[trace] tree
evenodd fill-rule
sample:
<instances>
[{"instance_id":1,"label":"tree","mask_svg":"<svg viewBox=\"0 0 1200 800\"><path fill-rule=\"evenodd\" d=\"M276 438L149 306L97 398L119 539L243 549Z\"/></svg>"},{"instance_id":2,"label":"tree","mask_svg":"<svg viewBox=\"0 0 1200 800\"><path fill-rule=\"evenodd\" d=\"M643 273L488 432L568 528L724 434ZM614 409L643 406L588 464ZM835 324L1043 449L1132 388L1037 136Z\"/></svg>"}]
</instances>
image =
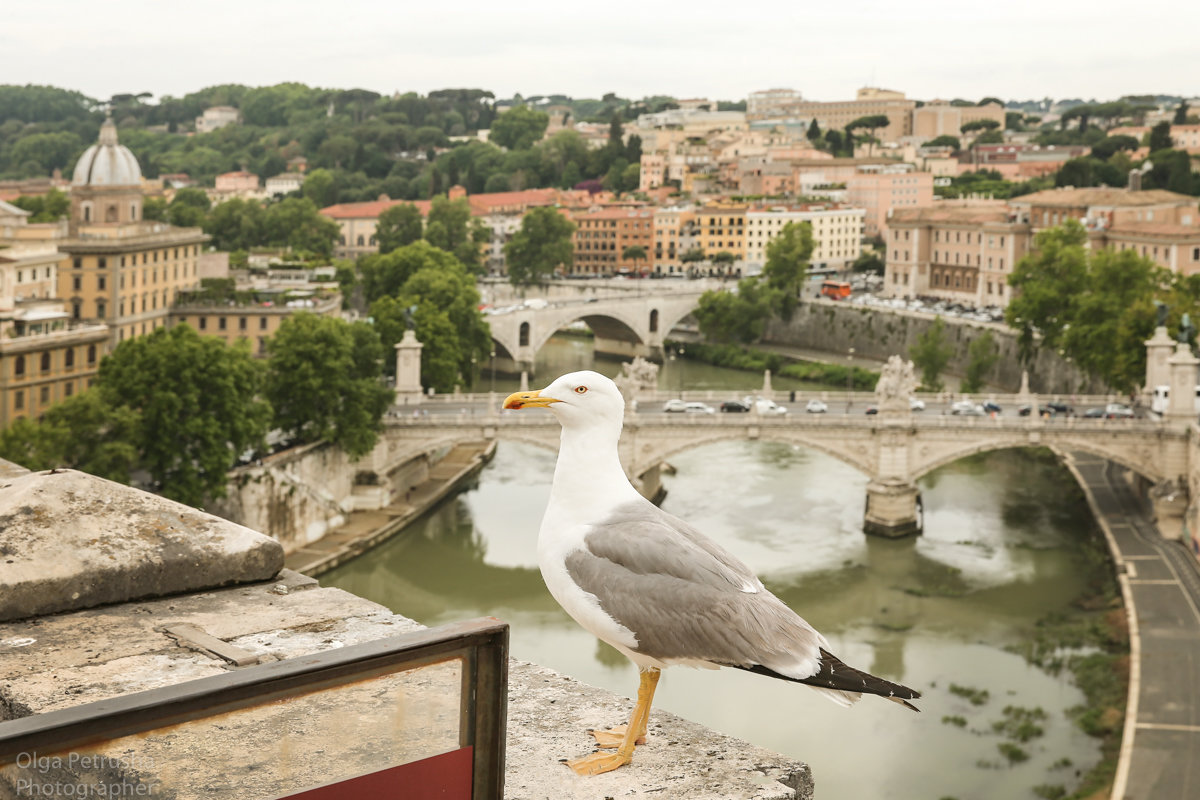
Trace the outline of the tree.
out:
<instances>
[{"instance_id":1,"label":"tree","mask_svg":"<svg viewBox=\"0 0 1200 800\"><path fill-rule=\"evenodd\" d=\"M925 146L930 147L950 147L955 151L961 150L961 144L959 138L949 135L941 135L927 142Z\"/></svg>"},{"instance_id":2,"label":"tree","mask_svg":"<svg viewBox=\"0 0 1200 800\"><path fill-rule=\"evenodd\" d=\"M268 245L287 246L295 251L314 254L328 259L332 254L333 245L342 233L340 227L334 220L320 214L316 205L307 197L288 197L267 207L263 223L264 236Z\"/></svg>"},{"instance_id":3,"label":"tree","mask_svg":"<svg viewBox=\"0 0 1200 800\"><path fill-rule=\"evenodd\" d=\"M286 319L268 343L269 359L264 394L274 409L274 426L306 442L325 440L342 448L353 459L371 451L377 440L381 419L395 395L381 380L386 352L375 329L366 322L349 323L339 318L300 313Z\"/></svg>"},{"instance_id":4,"label":"tree","mask_svg":"<svg viewBox=\"0 0 1200 800\"><path fill-rule=\"evenodd\" d=\"M432 267L421 268L409 278L395 298L382 298L371 305L371 314L379 330L385 349L391 348L402 337L405 327L404 310L415 305L414 328L417 339L423 343L421 372L423 386L447 393L460 383L470 386L474 379L474 365L483 363L492 349L490 329L478 308L480 297L473 277L460 264L447 269Z\"/></svg>"},{"instance_id":5,"label":"tree","mask_svg":"<svg viewBox=\"0 0 1200 800\"><path fill-rule=\"evenodd\" d=\"M469 203L464 197L453 201L443 196L433 198L425 231L425 239L434 246L453 254L460 262L473 272L480 273L482 269L481 246L488 241L490 234L480 221L472 217Z\"/></svg>"},{"instance_id":6,"label":"tree","mask_svg":"<svg viewBox=\"0 0 1200 800\"><path fill-rule=\"evenodd\" d=\"M785 320L789 320L795 308L814 247L811 222L796 223L790 221L767 245L765 253L766 257L762 273L769 287L779 291L779 304L775 310Z\"/></svg>"},{"instance_id":7,"label":"tree","mask_svg":"<svg viewBox=\"0 0 1200 800\"><path fill-rule=\"evenodd\" d=\"M267 241L266 230L266 212L259 201L234 197L219 204L212 209L203 225L204 231L213 237L212 245L219 250L230 251L247 250L264 245Z\"/></svg>"},{"instance_id":8,"label":"tree","mask_svg":"<svg viewBox=\"0 0 1200 800\"><path fill-rule=\"evenodd\" d=\"M943 387L940 376L948 364L953 353L953 349L946 340L944 319L939 315L930 327L918 337L917 341L909 350L909 357L920 372L922 387L927 391L941 391Z\"/></svg>"},{"instance_id":9,"label":"tree","mask_svg":"<svg viewBox=\"0 0 1200 800\"><path fill-rule=\"evenodd\" d=\"M1030 361L1036 349L1035 333L1041 333L1042 345L1057 351L1065 327L1074 315L1073 307L1087 287L1086 229L1076 220L1069 218L1063 226L1041 231L1035 236L1035 250L1019 261L1008 279L1014 293L1005 313L1007 323L1019 331L1019 345L1023 360Z\"/></svg>"},{"instance_id":10,"label":"tree","mask_svg":"<svg viewBox=\"0 0 1200 800\"><path fill-rule=\"evenodd\" d=\"M972 143L972 147L984 144L1000 144L1005 141L1002 133L997 130L989 130L982 133L977 136Z\"/></svg>"},{"instance_id":11,"label":"tree","mask_svg":"<svg viewBox=\"0 0 1200 800\"><path fill-rule=\"evenodd\" d=\"M523 105L519 105L500 115L493 121L489 134L489 141L510 150L522 150L531 148L543 135L549 123L549 116L543 112L533 110Z\"/></svg>"},{"instance_id":12,"label":"tree","mask_svg":"<svg viewBox=\"0 0 1200 800\"><path fill-rule=\"evenodd\" d=\"M881 256L879 251L872 249L864 249L852 265L852 270L856 272L865 272L883 275L885 271L885 264Z\"/></svg>"},{"instance_id":13,"label":"tree","mask_svg":"<svg viewBox=\"0 0 1200 800\"><path fill-rule=\"evenodd\" d=\"M70 208L70 201L67 195L57 189L52 189L44 195L27 195L16 198L12 203L18 207L31 212L28 222L33 223L55 222L68 216ZM147 203L155 198L147 198Z\"/></svg>"},{"instance_id":14,"label":"tree","mask_svg":"<svg viewBox=\"0 0 1200 800\"><path fill-rule=\"evenodd\" d=\"M1178 125L1187 124L1189 107L1186 100L1182 100L1174 113L1173 124Z\"/></svg>"},{"instance_id":15,"label":"tree","mask_svg":"<svg viewBox=\"0 0 1200 800\"><path fill-rule=\"evenodd\" d=\"M516 231L504 248L509 280L515 286L524 286L545 281L559 267L569 267L572 263L574 246L572 237L576 227L574 223L554 207L539 207L531 209L524 215L520 229Z\"/></svg>"},{"instance_id":16,"label":"tree","mask_svg":"<svg viewBox=\"0 0 1200 800\"><path fill-rule=\"evenodd\" d=\"M393 206L379 214L375 232L380 254L387 254L398 248L412 243L421 239L423 232L423 221L419 210L415 205L406 203Z\"/></svg>"},{"instance_id":17,"label":"tree","mask_svg":"<svg viewBox=\"0 0 1200 800\"><path fill-rule=\"evenodd\" d=\"M197 187L185 187L177 191L168 208L168 221L173 225L184 227L202 227L211 205L210 200L204 190Z\"/></svg>"},{"instance_id":18,"label":"tree","mask_svg":"<svg viewBox=\"0 0 1200 800\"><path fill-rule=\"evenodd\" d=\"M1000 357L991 331L985 331L982 335L972 341L968 347L968 361L960 390L965 393L974 393L982 390L984 378Z\"/></svg>"},{"instance_id":19,"label":"tree","mask_svg":"<svg viewBox=\"0 0 1200 800\"><path fill-rule=\"evenodd\" d=\"M986 131L991 131L996 130L1002 127L1001 123L993 119L980 119L967 122L960 126L960 132L964 134L977 130Z\"/></svg>"},{"instance_id":20,"label":"tree","mask_svg":"<svg viewBox=\"0 0 1200 800\"><path fill-rule=\"evenodd\" d=\"M821 136L821 133L815 116L811 121L806 134L806 138L811 142L815 144Z\"/></svg>"},{"instance_id":21,"label":"tree","mask_svg":"<svg viewBox=\"0 0 1200 800\"><path fill-rule=\"evenodd\" d=\"M1172 148L1173 144L1170 131L1171 125L1168 121L1162 121L1152 127L1149 134L1148 145L1149 149L1152 153L1159 150L1168 149Z\"/></svg>"},{"instance_id":22,"label":"tree","mask_svg":"<svg viewBox=\"0 0 1200 800\"><path fill-rule=\"evenodd\" d=\"M301 189L303 196L309 199L319 208L324 208L337 203L336 188L333 173L327 169L315 169L307 175Z\"/></svg>"},{"instance_id":23,"label":"tree","mask_svg":"<svg viewBox=\"0 0 1200 800\"><path fill-rule=\"evenodd\" d=\"M1131 151L1137 150L1141 143L1134 137L1126 135L1109 136L1093 145L1091 152L1093 157L1103 160L1108 160L1117 152L1126 150Z\"/></svg>"},{"instance_id":24,"label":"tree","mask_svg":"<svg viewBox=\"0 0 1200 800\"><path fill-rule=\"evenodd\" d=\"M701 295L694 313L701 331L709 342L749 344L758 341L764 333L766 321L770 318L774 295L756 276L739 281L736 292L724 291L707 291Z\"/></svg>"},{"instance_id":25,"label":"tree","mask_svg":"<svg viewBox=\"0 0 1200 800\"><path fill-rule=\"evenodd\" d=\"M185 323L124 341L101 363L97 386L105 403L114 408L125 408L140 415L134 440L141 455L140 461L167 497L198 507L208 497L221 497L225 494L226 474L242 452L261 445L270 417L270 405L260 397L263 370L251 355L248 340L229 346L216 337L202 337Z\"/></svg>"},{"instance_id":26,"label":"tree","mask_svg":"<svg viewBox=\"0 0 1200 800\"><path fill-rule=\"evenodd\" d=\"M358 263L359 271L362 277L363 293L368 304L384 297L398 297L405 283L421 269L430 268L449 270L462 268L461 263L451 254L433 246L422 239L384 254L373 254L361 257Z\"/></svg>"},{"instance_id":27,"label":"tree","mask_svg":"<svg viewBox=\"0 0 1200 800\"><path fill-rule=\"evenodd\" d=\"M129 408L112 406L104 402L99 391L85 391L70 397L48 409L39 422L21 417L0 433L0 456L35 471L56 468L72 468L114 481L128 483L137 459L136 433L139 419L136 413Z\"/></svg>"},{"instance_id":28,"label":"tree","mask_svg":"<svg viewBox=\"0 0 1200 800\"><path fill-rule=\"evenodd\" d=\"M694 246L681 254L680 259L681 263L692 263L704 261L707 257L703 249L698 246Z\"/></svg>"},{"instance_id":29,"label":"tree","mask_svg":"<svg viewBox=\"0 0 1200 800\"><path fill-rule=\"evenodd\" d=\"M622 252L622 260L627 262L630 261L634 262L634 267L637 268L637 262L647 259L647 252L644 246L638 245L631 245L625 247Z\"/></svg>"},{"instance_id":30,"label":"tree","mask_svg":"<svg viewBox=\"0 0 1200 800\"><path fill-rule=\"evenodd\" d=\"M149 197L144 197L142 213L143 220L150 221L158 221L163 222L167 221L168 207L167 201L162 197Z\"/></svg>"}]
</instances>

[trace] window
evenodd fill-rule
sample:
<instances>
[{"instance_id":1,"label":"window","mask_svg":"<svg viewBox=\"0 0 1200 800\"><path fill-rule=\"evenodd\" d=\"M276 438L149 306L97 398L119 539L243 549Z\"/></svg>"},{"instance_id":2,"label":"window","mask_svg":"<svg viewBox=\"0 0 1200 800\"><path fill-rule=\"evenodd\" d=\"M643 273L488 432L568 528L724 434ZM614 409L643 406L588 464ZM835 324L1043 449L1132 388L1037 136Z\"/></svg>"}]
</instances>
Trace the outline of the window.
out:
<instances>
[{"instance_id":1,"label":"window","mask_svg":"<svg viewBox=\"0 0 1200 800\"><path fill-rule=\"evenodd\" d=\"M87 355L87 361L89 365L94 365L96 361L97 352L96 347L93 343L93 345L89 345Z\"/></svg>"},{"instance_id":2,"label":"window","mask_svg":"<svg viewBox=\"0 0 1200 800\"><path fill-rule=\"evenodd\" d=\"M207 326L207 317L198 317L198 324L199 330L206 330Z\"/></svg>"},{"instance_id":3,"label":"window","mask_svg":"<svg viewBox=\"0 0 1200 800\"><path fill-rule=\"evenodd\" d=\"M19 355L15 357L14 366L14 376L18 378L23 377L26 369L25 356L23 355Z\"/></svg>"},{"instance_id":4,"label":"window","mask_svg":"<svg viewBox=\"0 0 1200 800\"><path fill-rule=\"evenodd\" d=\"M75 355L74 348L66 348L64 351L64 366L69 369L74 367Z\"/></svg>"},{"instance_id":5,"label":"window","mask_svg":"<svg viewBox=\"0 0 1200 800\"><path fill-rule=\"evenodd\" d=\"M96 301L97 317L101 319L106 318L106 310L107 310L105 301L101 300Z\"/></svg>"},{"instance_id":6,"label":"window","mask_svg":"<svg viewBox=\"0 0 1200 800\"><path fill-rule=\"evenodd\" d=\"M42 386L40 389L40 401L43 406L50 402L50 386Z\"/></svg>"},{"instance_id":7,"label":"window","mask_svg":"<svg viewBox=\"0 0 1200 800\"><path fill-rule=\"evenodd\" d=\"M97 275L97 287L99 291L105 291L107 287L106 284L106 275Z\"/></svg>"},{"instance_id":8,"label":"window","mask_svg":"<svg viewBox=\"0 0 1200 800\"><path fill-rule=\"evenodd\" d=\"M69 397L73 395L74 389L74 381L69 381L64 384L64 396Z\"/></svg>"},{"instance_id":9,"label":"window","mask_svg":"<svg viewBox=\"0 0 1200 800\"><path fill-rule=\"evenodd\" d=\"M42 373L46 373L50 371L51 365L51 356L49 352L42 352L40 360L40 368Z\"/></svg>"},{"instance_id":10,"label":"window","mask_svg":"<svg viewBox=\"0 0 1200 800\"><path fill-rule=\"evenodd\" d=\"M259 326L260 330L266 330L268 326L268 322L266 317L259 317Z\"/></svg>"},{"instance_id":11,"label":"window","mask_svg":"<svg viewBox=\"0 0 1200 800\"><path fill-rule=\"evenodd\" d=\"M242 316L243 317L239 317L239 330L247 330L248 325L248 321L246 317Z\"/></svg>"},{"instance_id":12,"label":"window","mask_svg":"<svg viewBox=\"0 0 1200 800\"><path fill-rule=\"evenodd\" d=\"M24 390L16 390L14 394L14 408L17 410L23 410L25 405L24 400Z\"/></svg>"},{"instance_id":13,"label":"window","mask_svg":"<svg viewBox=\"0 0 1200 800\"><path fill-rule=\"evenodd\" d=\"M223 331L227 329L227 317L218 317L218 329Z\"/></svg>"},{"instance_id":14,"label":"window","mask_svg":"<svg viewBox=\"0 0 1200 800\"><path fill-rule=\"evenodd\" d=\"M82 287L82 278L78 275L74 275L72 283L74 291L80 291Z\"/></svg>"}]
</instances>

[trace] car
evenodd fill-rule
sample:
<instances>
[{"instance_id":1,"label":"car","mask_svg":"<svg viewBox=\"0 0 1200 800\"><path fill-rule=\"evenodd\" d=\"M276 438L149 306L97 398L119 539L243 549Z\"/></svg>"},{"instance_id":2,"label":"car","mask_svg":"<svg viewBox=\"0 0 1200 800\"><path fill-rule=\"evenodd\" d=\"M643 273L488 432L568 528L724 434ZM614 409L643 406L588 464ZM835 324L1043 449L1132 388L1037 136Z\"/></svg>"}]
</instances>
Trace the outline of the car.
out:
<instances>
[{"instance_id":1,"label":"car","mask_svg":"<svg viewBox=\"0 0 1200 800\"><path fill-rule=\"evenodd\" d=\"M987 416L989 412L985 411L984 405L980 404L974 404L969 408L965 408L962 410L952 412L962 416Z\"/></svg>"},{"instance_id":2,"label":"car","mask_svg":"<svg viewBox=\"0 0 1200 800\"><path fill-rule=\"evenodd\" d=\"M1045 418L1052 418L1057 414L1056 409L1050 404L1038 405L1038 416ZM1018 412L1019 416L1030 416L1032 409L1031 405L1026 404L1019 407Z\"/></svg>"},{"instance_id":3,"label":"car","mask_svg":"<svg viewBox=\"0 0 1200 800\"><path fill-rule=\"evenodd\" d=\"M685 404L684 413L694 413L711 414L715 413L715 409L705 403L696 401L692 401Z\"/></svg>"},{"instance_id":4,"label":"car","mask_svg":"<svg viewBox=\"0 0 1200 800\"><path fill-rule=\"evenodd\" d=\"M877 406L868 406L864 413L867 415L877 415L879 411Z\"/></svg>"},{"instance_id":5,"label":"car","mask_svg":"<svg viewBox=\"0 0 1200 800\"><path fill-rule=\"evenodd\" d=\"M687 411L686 410L687 403L683 400L678 398L673 398L666 401L663 406L663 411L668 413L681 412Z\"/></svg>"},{"instance_id":6,"label":"car","mask_svg":"<svg viewBox=\"0 0 1200 800\"><path fill-rule=\"evenodd\" d=\"M993 401L985 401L982 405L983 410L987 413L992 414L992 413L997 414L1003 413L1001 407Z\"/></svg>"},{"instance_id":7,"label":"car","mask_svg":"<svg viewBox=\"0 0 1200 800\"><path fill-rule=\"evenodd\" d=\"M1068 416L1074 415L1074 410L1072 406L1062 401L1050 401L1044 405L1056 414Z\"/></svg>"},{"instance_id":8,"label":"car","mask_svg":"<svg viewBox=\"0 0 1200 800\"><path fill-rule=\"evenodd\" d=\"M1106 413L1104 408L1100 407L1088 408L1083 415L1086 418L1096 419L1097 418L1104 418Z\"/></svg>"},{"instance_id":9,"label":"car","mask_svg":"<svg viewBox=\"0 0 1200 800\"><path fill-rule=\"evenodd\" d=\"M748 396L742 399L748 404L753 403L758 414L765 415L779 415L788 413L788 408L779 405L769 398L765 398L760 396L752 397Z\"/></svg>"},{"instance_id":10,"label":"car","mask_svg":"<svg viewBox=\"0 0 1200 800\"><path fill-rule=\"evenodd\" d=\"M972 401L968 399L957 401L951 406L951 414L962 414L970 412L975 408L976 404Z\"/></svg>"},{"instance_id":11,"label":"car","mask_svg":"<svg viewBox=\"0 0 1200 800\"><path fill-rule=\"evenodd\" d=\"M909 407L910 411L924 411L926 406L924 401L915 397L909 397Z\"/></svg>"},{"instance_id":12,"label":"car","mask_svg":"<svg viewBox=\"0 0 1200 800\"><path fill-rule=\"evenodd\" d=\"M1129 406L1119 403L1111 403L1106 405L1104 416L1107 419L1127 419L1135 417L1135 412Z\"/></svg>"},{"instance_id":13,"label":"car","mask_svg":"<svg viewBox=\"0 0 1200 800\"><path fill-rule=\"evenodd\" d=\"M828 407L826 403L818 399L812 399L807 402L806 409L806 413L827 413Z\"/></svg>"},{"instance_id":14,"label":"car","mask_svg":"<svg viewBox=\"0 0 1200 800\"><path fill-rule=\"evenodd\" d=\"M720 408L720 412L735 413L744 413L750 411L750 403L739 400L728 400L721 403Z\"/></svg>"}]
</instances>

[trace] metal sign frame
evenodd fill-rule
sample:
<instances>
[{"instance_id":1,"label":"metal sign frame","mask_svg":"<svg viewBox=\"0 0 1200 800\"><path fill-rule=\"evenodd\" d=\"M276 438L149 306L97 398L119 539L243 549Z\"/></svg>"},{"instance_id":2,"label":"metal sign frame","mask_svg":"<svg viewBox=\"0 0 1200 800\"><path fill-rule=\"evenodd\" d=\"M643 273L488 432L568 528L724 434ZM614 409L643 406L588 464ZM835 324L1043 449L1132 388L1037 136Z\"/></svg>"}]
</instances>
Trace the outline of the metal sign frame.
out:
<instances>
[{"instance_id":1,"label":"metal sign frame","mask_svg":"<svg viewBox=\"0 0 1200 800\"><path fill-rule=\"evenodd\" d=\"M472 800L499 800L503 793L504 761L508 675L508 624L490 617L454 623L356 645L239 669L231 672L0 723L0 766L16 763L18 757L41 753L50 754L274 701L454 659L462 659L459 732L459 747L472 747Z\"/></svg>"}]
</instances>

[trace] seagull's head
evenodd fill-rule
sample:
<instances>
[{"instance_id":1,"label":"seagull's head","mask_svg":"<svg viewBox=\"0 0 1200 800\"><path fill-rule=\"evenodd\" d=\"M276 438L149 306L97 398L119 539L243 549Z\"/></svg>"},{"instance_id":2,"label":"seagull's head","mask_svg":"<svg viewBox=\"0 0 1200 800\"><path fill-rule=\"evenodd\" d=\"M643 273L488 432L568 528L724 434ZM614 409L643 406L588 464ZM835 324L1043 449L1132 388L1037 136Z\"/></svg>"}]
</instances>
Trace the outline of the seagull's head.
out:
<instances>
[{"instance_id":1,"label":"seagull's head","mask_svg":"<svg viewBox=\"0 0 1200 800\"><path fill-rule=\"evenodd\" d=\"M537 407L549 408L565 428L588 427L600 424L614 425L619 434L624 412L624 399L616 385L612 380L594 371L578 371L560 376L547 387L539 391L513 393L506 398L503 408L513 410Z\"/></svg>"}]
</instances>

